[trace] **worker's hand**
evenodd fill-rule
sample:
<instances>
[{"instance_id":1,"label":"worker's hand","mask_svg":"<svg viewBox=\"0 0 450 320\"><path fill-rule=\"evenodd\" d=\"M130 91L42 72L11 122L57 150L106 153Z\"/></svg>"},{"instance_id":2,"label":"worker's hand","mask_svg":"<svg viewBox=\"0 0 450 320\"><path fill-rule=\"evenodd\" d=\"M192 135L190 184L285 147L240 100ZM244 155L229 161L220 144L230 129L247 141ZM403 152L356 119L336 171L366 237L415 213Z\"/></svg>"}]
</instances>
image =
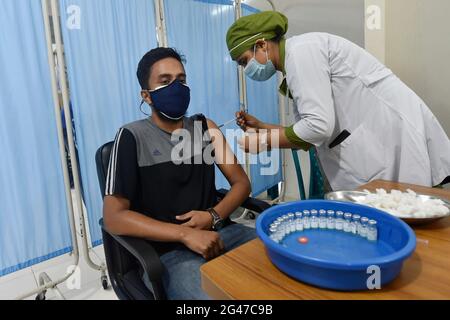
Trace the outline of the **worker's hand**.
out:
<instances>
[{"instance_id":1,"label":"worker's hand","mask_svg":"<svg viewBox=\"0 0 450 320\"><path fill-rule=\"evenodd\" d=\"M252 129L255 131L259 131L257 130L262 129L263 123L255 117L243 111L241 111L236 113L237 123L237 124L242 130L247 131Z\"/></svg>"},{"instance_id":2,"label":"worker's hand","mask_svg":"<svg viewBox=\"0 0 450 320\"><path fill-rule=\"evenodd\" d=\"M211 230L212 228L213 223L213 219L210 213L206 211L192 211L188 213L180 216L177 216L176 219L180 221L187 221L182 225L184 226L196 229L203 230Z\"/></svg>"},{"instance_id":3,"label":"worker's hand","mask_svg":"<svg viewBox=\"0 0 450 320\"><path fill-rule=\"evenodd\" d=\"M191 250L202 256L205 260L209 260L213 259L218 256L224 252L224 245L222 240L217 232L208 231L189 228L187 228L182 240L182 243Z\"/></svg>"},{"instance_id":4,"label":"worker's hand","mask_svg":"<svg viewBox=\"0 0 450 320\"><path fill-rule=\"evenodd\" d=\"M240 147L244 152L254 154L258 154L265 151L269 150L268 139L268 133L266 132L260 133L253 130L249 130L237 141Z\"/></svg>"}]
</instances>

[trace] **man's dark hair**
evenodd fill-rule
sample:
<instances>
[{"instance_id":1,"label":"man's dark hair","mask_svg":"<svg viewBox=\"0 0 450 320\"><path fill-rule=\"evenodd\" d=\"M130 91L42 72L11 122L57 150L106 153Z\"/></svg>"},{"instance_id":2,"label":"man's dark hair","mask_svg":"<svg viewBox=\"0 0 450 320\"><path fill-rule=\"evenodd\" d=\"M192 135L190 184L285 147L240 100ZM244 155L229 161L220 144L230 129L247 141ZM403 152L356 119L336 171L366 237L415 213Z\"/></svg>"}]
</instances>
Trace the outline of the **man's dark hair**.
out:
<instances>
[{"instance_id":1,"label":"man's dark hair","mask_svg":"<svg viewBox=\"0 0 450 320\"><path fill-rule=\"evenodd\" d=\"M152 50L145 54L139 63L137 73L138 80L142 89L144 90L148 89L148 81L150 77L151 71L152 66L157 62L163 59L168 58L173 58L177 60L183 64L185 60L175 49L171 48L165 48L159 47Z\"/></svg>"}]
</instances>

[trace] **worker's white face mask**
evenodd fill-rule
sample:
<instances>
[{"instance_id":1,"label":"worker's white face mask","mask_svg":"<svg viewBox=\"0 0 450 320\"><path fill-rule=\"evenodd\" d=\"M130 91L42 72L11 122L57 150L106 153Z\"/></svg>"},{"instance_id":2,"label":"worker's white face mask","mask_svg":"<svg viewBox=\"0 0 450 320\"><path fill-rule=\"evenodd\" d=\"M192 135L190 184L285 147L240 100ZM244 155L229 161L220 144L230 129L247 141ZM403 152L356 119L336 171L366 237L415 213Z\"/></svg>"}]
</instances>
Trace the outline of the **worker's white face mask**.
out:
<instances>
[{"instance_id":1,"label":"worker's white face mask","mask_svg":"<svg viewBox=\"0 0 450 320\"><path fill-rule=\"evenodd\" d=\"M259 63L255 58L256 54L256 44L254 50L254 55L244 70L246 75L250 78L256 81L265 81L269 79L276 73L276 69L274 65L270 59L269 61L268 54L266 50L267 63L263 64Z\"/></svg>"}]
</instances>

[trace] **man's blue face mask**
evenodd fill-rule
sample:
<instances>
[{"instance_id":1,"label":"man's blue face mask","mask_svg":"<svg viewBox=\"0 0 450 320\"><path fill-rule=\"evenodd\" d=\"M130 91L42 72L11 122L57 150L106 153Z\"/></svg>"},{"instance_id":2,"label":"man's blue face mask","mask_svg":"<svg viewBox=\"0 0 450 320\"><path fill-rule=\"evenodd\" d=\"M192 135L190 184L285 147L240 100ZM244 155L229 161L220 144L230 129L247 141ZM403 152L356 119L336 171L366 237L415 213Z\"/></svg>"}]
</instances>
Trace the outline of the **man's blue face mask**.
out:
<instances>
[{"instance_id":1,"label":"man's blue face mask","mask_svg":"<svg viewBox=\"0 0 450 320\"><path fill-rule=\"evenodd\" d=\"M255 57L256 55L256 44L254 50L254 56L247 65L244 70L246 75L250 78L256 81L266 81L270 79L276 72L276 68L272 62L268 57L268 53L266 50L267 64L262 64L257 61Z\"/></svg>"},{"instance_id":2,"label":"man's blue face mask","mask_svg":"<svg viewBox=\"0 0 450 320\"><path fill-rule=\"evenodd\" d=\"M189 86L183 83L177 79L171 83L171 84L159 87L153 90L148 90L152 101L152 106L161 114L168 119L176 121L181 119L186 113L190 103L190 90Z\"/></svg>"}]
</instances>

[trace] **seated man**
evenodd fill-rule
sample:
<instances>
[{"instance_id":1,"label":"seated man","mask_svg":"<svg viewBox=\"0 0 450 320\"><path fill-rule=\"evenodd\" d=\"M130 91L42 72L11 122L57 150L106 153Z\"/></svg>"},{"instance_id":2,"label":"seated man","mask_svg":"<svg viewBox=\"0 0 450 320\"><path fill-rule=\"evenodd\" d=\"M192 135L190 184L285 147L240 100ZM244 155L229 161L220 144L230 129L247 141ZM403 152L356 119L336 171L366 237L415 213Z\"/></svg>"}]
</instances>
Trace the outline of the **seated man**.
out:
<instances>
[{"instance_id":1,"label":"seated man","mask_svg":"<svg viewBox=\"0 0 450 320\"><path fill-rule=\"evenodd\" d=\"M190 100L190 90L186 83L186 76L181 57L175 50L168 48L157 48L146 54L139 64L137 74L142 90L142 99L152 107L152 114L150 118L126 125L119 130L110 159L104 203L104 223L109 231L118 235L144 238L152 242L159 254L164 267L163 286L169 299L208 299L207 295L201 290L199 267L207 261L250 240L255 238L255 230L232 222L228 217L243 203L250 193L250 182L215 123L200 115L191 117L185 116ZM201 138L200 147L194 145L192 153L186 152L183 163L173 160L183 154L174 151L179 139L174 139L181 130ZM230 192L217 204L214 161L231 185ZM208 161L204 155L209 147L213 161ZM144 281L151 290L151 286L144 274Z\"/></svg>"}]
</instances>

